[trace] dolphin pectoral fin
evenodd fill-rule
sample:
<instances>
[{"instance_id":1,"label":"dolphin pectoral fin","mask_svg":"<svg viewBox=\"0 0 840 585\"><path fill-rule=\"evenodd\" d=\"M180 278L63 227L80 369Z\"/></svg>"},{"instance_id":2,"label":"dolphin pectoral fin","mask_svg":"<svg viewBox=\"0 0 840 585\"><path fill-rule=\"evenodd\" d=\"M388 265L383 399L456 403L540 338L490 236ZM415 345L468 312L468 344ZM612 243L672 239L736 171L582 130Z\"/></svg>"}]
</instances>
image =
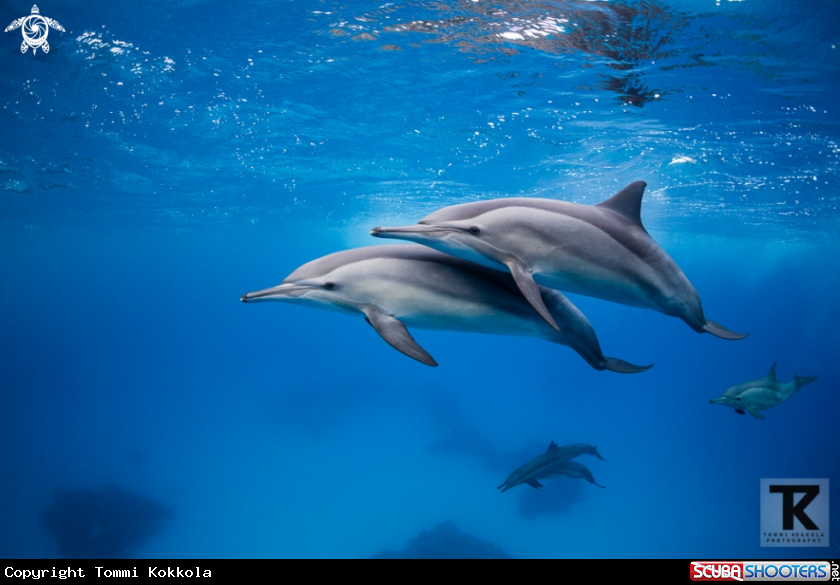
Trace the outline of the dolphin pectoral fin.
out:
<instances>
[{"instance_id":1,"label":"dolphin pectoral fin","mask_svg":"<svg viewBox=\"0 0 840 585\"><path fill-rule=\"evenodd\" d=\"M758 412L758 411L751 409L746 409L752 416L758 419L765 419L766 417Z\"/></svg>"},{"instance_id":2,"label":"dolphin pectoral fin","mask_svg":"<svg viewBox=\"0 0 840 585\"><path fill-rule=\"evenodd\" d=\"M745 411L743 409L737 408L739 409L734 409L734 412L740 415L745 415Z\"/></svg>"},{"instance_id":3,"label":"dolphin pectoral fin","mask_svg":"<svg viewBox=\"0 0 840 585\"><path fill-rule=\"evenodd\" d=\"M527 482L527 484L535 489L539 489L543 487L545 487L544 486L534 479L531 480Z\"/></svg>"},{"instance_id":4,"label":"dolphin pectoral fin","mask_svg":"<svg viewBox=\"0 0 840 585\"><path fill-rule=\"evenodd\" d=\"M748 336L750 334L741 334L733 332L713 321L707 320L703 328L704 331L710 333L715 336L723 339L732 340L739 340Z\"/></svg>"},{"instance_id":5,"label":"dolphin pectoral fin","mask_svg":"<svg viewBox=\"0 0 840 585\"><path fill-rule=\"evenodd\" d=\"M424 364L435 367L439 364L430 355L420 347L410 334L405 324L394 317L377 308L368 308L364 310L366 316L366 320L388 344L408 356Z\"/></svg>"},{"instance_id":6,"label":"dolphin pectoral fin","mask_svg":"<svg viewBox=\"0 0 840 585\"><path fill-rule=\"evenodd\" d=\"M604 369L619 373L637 373L645 371L653 367L653 364L645 366L638 366L617 358L604 357L603 365Z\"/></svg>"},{"instance_id":7,"label":"dolphin pectoral fin","mask_svg":"<svg viewBox=\"0 0 840 585\"><path fill-rule=\"evenodd\" d=\"M545 320L550 325L556 330L560 331L559 327L550 313L543 300L539 285L534 281L533 277L519 260L511 258L505 263L508 267L518 287L521 292L532 306Z\"/></svg>"}]
</instances>

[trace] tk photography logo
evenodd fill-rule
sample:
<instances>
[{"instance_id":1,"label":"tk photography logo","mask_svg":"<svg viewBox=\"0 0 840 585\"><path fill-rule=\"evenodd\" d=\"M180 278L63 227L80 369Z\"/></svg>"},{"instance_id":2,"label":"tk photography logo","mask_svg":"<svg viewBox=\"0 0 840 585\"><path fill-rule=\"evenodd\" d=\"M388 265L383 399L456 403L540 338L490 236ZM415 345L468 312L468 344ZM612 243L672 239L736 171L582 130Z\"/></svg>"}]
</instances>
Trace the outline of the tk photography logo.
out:
<instances>
[{"instance_id":1,"label":"tk photography logo","mask_svg":"<svg viewBox=\"0 0 840 585\"><path fill-rule=\"evenodd\" d=\"M692 581L777 581L798 582L821 581L840 581L840 567L837 562L819 561L781 561L777 562L757 561L725 562L702 561L691 562L690 577Z\"/></svg>"},{"instance_id":2,"label":"tk photography logo","mask_svg":"<svg viewBox=\"0 0 840 585\"><path fill-rule=\"evenodd\" d=\"M760 535L760 543L762 547L829 547L829 479L769 479L761 478L760 483L761 488L760 497L761 516Z\"/></svg>"},{"instance_id":3,"label":"tk photography logo","mask_svg":"<svg viewBox=\"0 0 840 585\"><path fill-rule=\"evenodd\" d=\"M49 27L64 33L65 29L55 20L42 16L37 5L34 5L29 16L19 18L6 27L5 32L9 32L21 28L23 37L23 41L20 48L22 53L26 53L30 46L33 51L33 55L37 53L37 49L41 48L44 53L48 53L50 49L47 39Z\"/></svg>"}]
</instances>

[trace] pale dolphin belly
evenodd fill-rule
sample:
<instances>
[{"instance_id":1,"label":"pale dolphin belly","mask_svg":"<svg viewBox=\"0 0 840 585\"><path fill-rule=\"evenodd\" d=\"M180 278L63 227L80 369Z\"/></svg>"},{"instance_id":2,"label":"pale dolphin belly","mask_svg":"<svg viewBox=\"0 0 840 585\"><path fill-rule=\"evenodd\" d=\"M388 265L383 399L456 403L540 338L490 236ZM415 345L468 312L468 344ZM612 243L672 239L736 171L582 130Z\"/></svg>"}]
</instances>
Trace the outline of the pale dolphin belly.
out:
<instances>
[{"instance_id":1,"label":"pale dolphin belly","mask_svg":"<svg viewBox=\"0 0 840 585\"><path fill-rule=\"evenodd\" d=\"M765 410L777 406L785 401L789 396L781 393L772 388L766 387L755 387L743 392L740 396L741 402L745 405L755 410Z\"/></svg>"},{"instance_id":2,"label":"pale dolphin belly","mask_svg":"<svg viewBox=\"0 0 840 585\"><path fill-rule=\"evenodd\" d=\"M485 281L455 268L438 263L392 258L369 260L370 266L360 268L366 272L367 279L359 283L358 295L380 306L408 326L425 329L474 332L502 335L546 337L545 324L535 316L532 309L518 292L489 284Z\"/></svg>"}]
</instances>

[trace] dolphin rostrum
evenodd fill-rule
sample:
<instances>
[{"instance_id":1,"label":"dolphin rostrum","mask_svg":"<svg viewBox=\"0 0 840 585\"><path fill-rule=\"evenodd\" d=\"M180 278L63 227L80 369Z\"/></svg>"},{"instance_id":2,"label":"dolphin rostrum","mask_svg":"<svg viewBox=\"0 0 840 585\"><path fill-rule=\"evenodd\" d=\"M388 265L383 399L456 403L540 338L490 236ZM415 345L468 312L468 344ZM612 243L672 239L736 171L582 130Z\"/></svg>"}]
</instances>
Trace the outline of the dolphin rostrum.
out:
<instances>
[{"instance_id":1,"label":"dolphin rostrum","mask_svg":"<svg viewBox=\"0 0 840 585\"><path fill-rule=\"evenodd\" d=\"M595 332L588 320L567 298L557 291L543 288L542 293L552 314L561 327L560 331L553 330L533 311L508 274L450 256L413 243L352 249L328 255L301 266L276 287L245 294L240 298L244 302L276 300L292 302L364 317L388 344L412 358L430 366L437 366L435 361L413 338L406 327L535 337L571 347L595 369L626 373L642 372L652 366L637 366L616 358L604 357Z\"/></svg>"},{"instance_id":2,"label":"dolphin rostrum","mask_svg":"<svg viewBox=\"0 0 840 585\"><path fill-rule=\"evenodd\" d=\"M596 447L584 444L574 444L559 448L552 440L546 452L538 456L512 472L506 479L504 483L497 487L504 492L520 484L527 484L536 489L543 487L538 480L543 478L564 476L571 477L581 477L586 479L585 475L588 469L584 473L580 468L573 466L564 466L572 459L583 454L593 455L603 460ZM595 483L593 478L590 483Z\"/></svg>"},{"instance_id":3,"label":"dolphin rostrum","mask_svg":"<svg viewBox=\"0 0 840 585\"><path fill-rule=\"evenodd\" d=\"M420 243L446 253L490 267L510 272L523 294L542 317L553 327L557 326L546 306L537 283L557 289L657 311L680 318L697 332L707 332L725 339L741 339L747 335L735 333L704 317L699 295L673 259L650 237L640 221L641 201L647 183L639 181L631 184L606 201L590 206L571 202L533 198L509 198L459 204L436 211L412 226L372 228L371 234L377 237L401 239Z\"/></svg>"},{"instance_id":4,"label":"dolphin rostrum","mask_svg":"<svg viewBox=\"0 0 840 585\"><path fill-rule=\"evenodd\" d=\"M776 378L776 363L774 362L766 376L762 379L738 384L728 389L721 397L710 400L710 404L720 404L734 408L736 413L741 414L748 412L755 417L761 419L766 417L757 411L775 407L786 401L803 386L816 380L818 376L806 377L794 375L794 380L786 383L779 382Z\"/></svg>"}]
</instances>

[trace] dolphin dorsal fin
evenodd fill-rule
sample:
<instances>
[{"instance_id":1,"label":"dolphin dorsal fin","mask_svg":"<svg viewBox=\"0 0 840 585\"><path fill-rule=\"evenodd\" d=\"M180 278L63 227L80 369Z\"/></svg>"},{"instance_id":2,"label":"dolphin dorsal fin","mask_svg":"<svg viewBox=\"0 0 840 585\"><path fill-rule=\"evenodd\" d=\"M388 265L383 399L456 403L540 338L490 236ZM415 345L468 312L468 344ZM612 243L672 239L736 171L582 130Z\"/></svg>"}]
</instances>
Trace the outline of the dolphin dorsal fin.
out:
<instances>
[{"instance_id":1,"label":"dolphin dorsal fin","mask_svg":"<svg viewBox=\"0 0 840 585\"><path fill-rule=\"evenodd\" d=\"M558 449L558 446L552 441L549 446L546 452L546 453L551 452Z\"/></svg>"},{"instance_id":2,"label":"dolphin dorsal fin","mask_svg":"<svg viewBox=\"0 0 840 585\"><path fill-rule=\"evenodd\" d=\"M771 366L766 376L765 375L765 379L772 381L776 381L776 367L777 363L775 361Z\"/></svg>"},{"instance_id":3,"label":"dolphin dorsal fin","mask_svg":"<svg viewBox=\"0 0 840 585\"><path fill-rule=\"evenodd\" d=\"M610 210L624 217L643 229L640 215L642 198L646 187L646 183L642 181L637 181L630 184L610 198L596 205Z\"/></svg>"}]
</instances>

